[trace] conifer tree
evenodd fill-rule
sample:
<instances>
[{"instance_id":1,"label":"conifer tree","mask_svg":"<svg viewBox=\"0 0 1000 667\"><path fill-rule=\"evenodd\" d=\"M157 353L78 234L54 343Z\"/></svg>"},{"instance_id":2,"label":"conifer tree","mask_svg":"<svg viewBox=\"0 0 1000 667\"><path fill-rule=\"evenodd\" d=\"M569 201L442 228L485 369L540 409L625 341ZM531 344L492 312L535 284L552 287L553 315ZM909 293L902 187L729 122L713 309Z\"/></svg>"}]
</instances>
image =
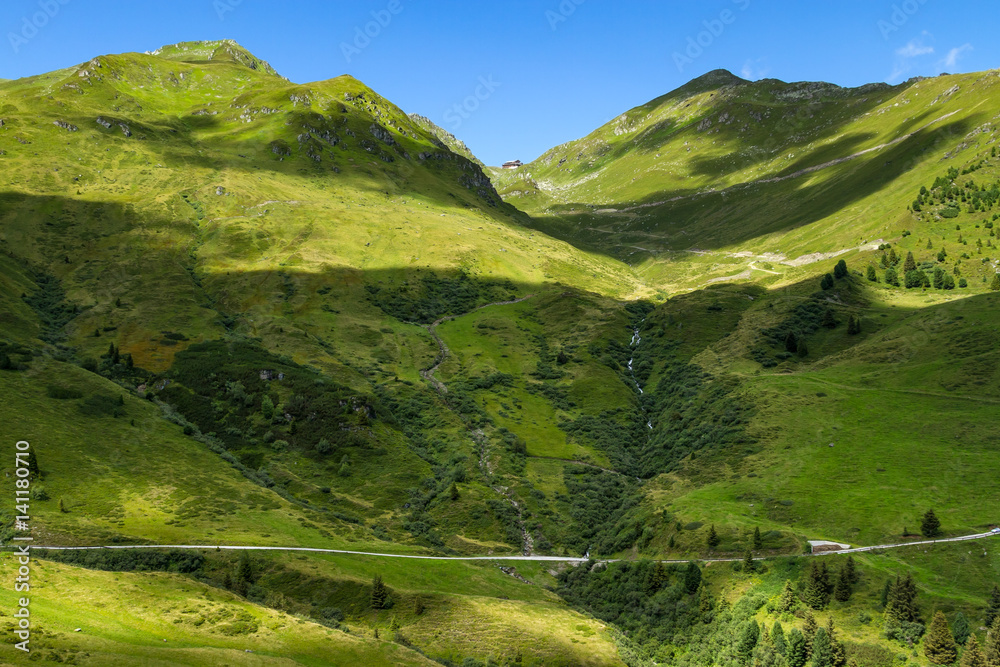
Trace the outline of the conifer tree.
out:
<instances>
[{"instance_id":1,"label":"conifer tree","mask_svg":"<svg viewBox=\"0 0 1000 667\"><path fill-rule=\"evenodd\" d=\"M964 646L969 638L971 632L971 628L967 618L960 610L956 615L954 622L952 625L952 633L957 644Z\"/></svg>"},{"instance_id":2,"label":"conifer tree","mask_svg":"<svg viewBox=\"0 0 1000 667\"><path fill-rule=\"evenodd\" d=\"M990 289L994 291L1000 291L1000 273L995 274L990 284Z\"/></svg>"},{"instance_id":3,"label":"conifer tree","mask_svg":"<svg viewBox=\"0 0 1000 667\"><path fill-rule=\"evenodd\" d=\"M803 630L803 634L805 641L807 656L812 656L814 641L818 629L818 625L811 611L807 610L804 620Z\"/></svg>"},{"instance_id":4,"label":"conifer tree","mask_svg":"<svg viewBox=\"0 0 1000 667\"><path fill-rule=\"evenodd\" d=\"M779 610L783 612L788 612L792 610L797 602L797 598L791 585L790 581L786 580L783 590L779 599L778 606Z\"/></svg>"},{"instance_id":5,"label":"conifer tree","mask_svg":"<svg viewBox=\"0 0 1000 667\"><path fill-rule=\"evenodd\" d=\"M706 539L706 543L709 550L711 551L718 547L721 542L721 539L717 533L714 524L710 526L710 529Z\"/></svg>"},{"instance_id":6,"label":"conifer tree","mask_svg":"<svg viewBox=\"0 0 1000 667\"><path fill-rule=\"evenodd\" d=\"M373 578L370 599L371 607L376 610L389 608L389 591L380 574L376 574Z\"/></svg>"},{"instance_id":7,"label":"conifer tree","mask_svg":"<svg viewBox=\"0 0 1000 667\"><path fill-rule=\"evenodd\" d=\"M832 309L827 308L824 313L823 317L821 321L822 326L832 329L837 326L837 321L834 313Z\"/></svg>"},{"instance_id":8,"label":"conifer tree","mask_svg":"<svg viewBox=\"0 0 1000 667\"><path fill-rule=\"evenodd\" d=\"M988 628L992 626L995 619L1000 617L1000 586L994 585L985 611L985 626Z\"/></svg>"},{"instance_id":9,"label":"conifer tree","mask_svg":"<svg viewBox=\"0 0 1000 667\"><path fill-rule=\"evenodd\" d=\"M990 667L975 635L972 635L969 639L968 644L962 654L960 667Z\"/></svg>"},{"instance_id":10,"label":"conifer tree","mask_svg":"<svg viewBox=\"0 0 1000 667\"><path fill-rule=\"evenodd\" d=\"M703 615L708 614L714 607L714 602L708 590L703 581L702 581L698 589L699 605L699 613Z\"/></svg>"},{"instance_id":11,"label":"conifer tree","mask_svg":"<svg viewBox=\"0 0 1000 667\"><path fill-rule=\"evenodd\" d=\"M946 618L942 612L938 610L933 618L924 641L924 653L930 662L937 665L949 665L957 659L957 647Z\"/></svg>"},{"instance_id":12,"label":"conifer tree","mask_svg":"<svg viewBox=\"0 0 1000 667\"><path fill-rule=\"evenodd\" d=\"M933 538L939 536L941 533L939 520L932 509L926 512L923 517L921 527L921 531L922 535L929 538Z\"/></svg>"},{"instance_id":13,"label":"conifer tree","mask_svg":"<svg viewBox=\"0 0 1000 667\"><path fill-rule=\"evenodd\" d=\"M848 268L845 261L842 258L836 265L834 271L834 279L842 279L848 276Z\"/></svg>"},{"instance_id":14,"label":"conifer tree","mask_svg":"<svg viewBox=\"0 0 1000 667\"><path fill-rule=\"evenodd\" d=\"M745 550L743 561L742 560L743 571L748 573L752 573L756 571L756 566L753 558L753 554L751 549L748 546Z\"/></svg>"},{"instance_id":15,"label":"conifer tree","mask_svg":"<svg viewBox=\"0 0 1000 667\"><path fill-rule=\"evenodd\" d=\"M782 626L780 622L776 622L771 631L771 640L778 654L784 656L787 651L787 644Z\"/></svg>"},{"instance_id":16,"label":"conifer tree","mask_svg":"<svg viewBox=\"0 0 1000 667\"><path fill-rule=\"evenodd\" d=\"M453 481L449 489L449 496L452 501L456 501L460 499L460 494L456 483ZM659 566L663 564L658 563Z\"/></svg>"},{"instance_id":17,"label":"conifer tree","mask_svg":"<svg viewBox=\"0 0 1000 667\"><path fill-rule=\"evenodd\" d=\"M791 667L804 667L808 658L808 652L805 638L802 632L798 628L794 628L788 633L787 649L785 653L786 662Z\"/></svg>"},{"instance_id":18,"label":"conifer tree","mask_svg":"<svg viewBox=\"0 0 1000 667\"><path fill-rule=\"evenodd\" d=\"M685 588L688 594L693 594L698 591L702 578L701 570L697 563L691 560L688 565L685 575Z\"/></svg>"},{"instance_id":19,"label":"conifer tree","mask_svg":"<svg viewBox=\"0 0 1000 667\"><path fill-rule=\"evenodd\" d=\"M849 600L853 591L850 576L846 564L840 570L834 589L834 598L841 602L845 602Z\"/></svg>"},{"instance_id":20,"label":"conifer tree","mask_svg":"<svg viewBox=\"0 0 1000 667\"><path fill-rule=\"evenodd\" d=\"M831 274L827 273L822 277L820 285L821 289L825 291L831 289L834 285L834 279Z\"/></svg>"},{"instance_id":21,"label":"conifer tree","mask_svg":"<svg viewBox=\"0 0 1000 667\"><path fill-rule=\"evenodd\" d=\"M837 638L834 623L832 615L828 620L826 631L829 638L831 656L830 661L831 667L846 667L846 651L844 646Z\"/></svg>"},{"instance_id":22,"label":"conifer tree","mask_svg":"<svg viewBox=\"0 0 1000 667\"><path fill-rule=\"evenodd\" d=\"M808 348L806 341L803 339L798 342L797 347L798 347L797 354L798 357L803 358L807 357L809 353Z\"/></svg>"},{"instance_id":23,"label":"conifer tree","mask_svg":"<svg viewBox=\"0 0 1000 667\"><path fill-rule=\"evenodd\" d=\"M894 268L890 267L885 270L884 280L886 284L899 287L899 280L897 271Z\"/></svg>"},{"instance_id":24,"label":"conifer tree","mask_svg":"<svg viewBox=\"0 0 1000 667\"><path fill-rule=\"evenodd\" d=\"M984 653L988 667L1000 667L1000 615L998 615L989 627L985 644Z\"/></svg>"},{"instance_id":25,"label":"conifer tree","mask_svg":"<svg viewBox=\"0 0 1000 667\"><path fill-rule=\"evenodd\" d=\"M903 266L903 272L904 274L910 271L916 270L917 266L912 252L908 252Z\"/></svg>"},{"instance_id":26,"label":"conifer tree","mask_svg":"<svg viewBox=\"0 0 1000 667\"><path fill-rule=\"evenodd\" d=\"M877 282L877 275L875 267L872 265L868 265L866 275L868 281L873 282Z\"/></svg>"},{"instance_id":27,"label":"conifer tree","mask_svg":"<svg viewBox=\"0 0 1000 667\"><path fill-rule=\"evenodd\" d=\"M812 646L811 656L810 667L832 667L832 650L829 636L825 628L819 628L816 633Z\"/></svg>"},{"instance_id":28,"label":"conifer tree","mask_svg":"<svg viewBox=\"0 0 1000 667\"><path fill-rule=\"evenodd\" d=\"M755 527L753 538L753 550L760 550L763 545L762 536L759 527Z\"/></svg>"},{"instance_id":29,"label":"conifer tree","mask_svg":"<svg viewBox=\"0 0 1000 667\"><path fill-rule=\"evenodd\" d=\"M822 575L819 563L815 560L813 560L807 573L805 583L802 599L807 605L813 609L820 610L826 605L826 587Z\"/></svg>"},{"instance_id":30,"label":"conifer tree","mask_svg":"<svg viewBox=\"0 0 1000 667\"><path fill-rule=\"evenodd\" d=\"M899 260L894 248L891 248L889 254L889 258L888 260L891 267L898 263Z\"/></svg>"},{"instance_id":31,"label":"conifer tree","mask_svg":"<svg viewBox=\"0 0 1000 667\"><path fill-rule=\"evenodd\" d=\"M794 332L789 331L787 335L785 341L785 348L787 352L793 353L797 352L797 338Z\"/></svg>"},{"instance_id":32,"label":"conifer tree","mask_svg":"<svg viewBox=\"0 0 1000 667\"><path fill-rule=\"evenodd\" d=\"M740 655L743 659L745 663L748 662L760 638L760 630L756 620L752 619L744 628L737 648Z\"/></svg>"},{"instance_id":33,"label":"conifer tree","mask_svg":"<svg viewBox=\"0 0 1000 667\"><path fill-rule=\"evenodd\" d=\"M849 581L853 584L859 582L859 575L856 568L856 564L852 556L849 554L843 567L847 572Z\"/></svg>"}]
</instances>

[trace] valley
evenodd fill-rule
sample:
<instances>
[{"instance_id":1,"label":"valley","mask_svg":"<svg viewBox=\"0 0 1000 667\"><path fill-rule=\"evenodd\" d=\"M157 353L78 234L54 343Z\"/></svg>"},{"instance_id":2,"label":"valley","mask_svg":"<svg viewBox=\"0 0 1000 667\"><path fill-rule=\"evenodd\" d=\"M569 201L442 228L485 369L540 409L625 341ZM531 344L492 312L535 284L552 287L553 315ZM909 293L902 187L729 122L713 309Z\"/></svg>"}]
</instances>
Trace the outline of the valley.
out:
<instances>
[{"instance_id":1,"label":"valley","mask_svg":"<svg viewBox=\"0 0 1000 667\"><path fill-rule=\"evenodd\" d=\"M1000 336L1000 158L996 157L998 71L950 75L856 88L707 74L515 169L486 168L457 138L349 76L296 85L237 43L223 39L99 57L71 68L0 83L0 388L7 416L0 424L4 442L28 441L39 470L30 477L34 639L41 664L261 664L629 665L792 664L768 641L740 644L749 628L835 626L847 660L872 667L929 664L921 650L935 611L987 641L1000 570L998 543ZM915 611L904 619L890 603L908 574L914 578ZM21 536L12 508L2 507L0 533L7 547ZM810 555L810 539L850 543L851 552ZM14 590L3 589L1 624L13 631ZM12 459L0 484L13 499L17 480ZM10 550L1 562L10 581L17 567ZM17 665L22 658L9 643L0 658Z\"/></svg>"}]
</instances>

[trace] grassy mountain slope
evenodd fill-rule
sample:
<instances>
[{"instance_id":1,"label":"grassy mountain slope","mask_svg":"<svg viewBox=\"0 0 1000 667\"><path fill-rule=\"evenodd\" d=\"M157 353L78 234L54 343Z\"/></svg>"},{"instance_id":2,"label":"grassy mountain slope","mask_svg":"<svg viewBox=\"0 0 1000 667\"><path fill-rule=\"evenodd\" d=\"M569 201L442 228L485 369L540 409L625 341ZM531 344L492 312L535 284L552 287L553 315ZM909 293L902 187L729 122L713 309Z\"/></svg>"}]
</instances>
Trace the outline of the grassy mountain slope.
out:
<instances>
[{"instance_id":1,"label":"grassy mountain slope","mask_svg":"<svg viewBox=\"0 0 1000 667\"><path fill-rule=\"evenodd\" d=\"M0 84L0 386L18 418L0 425L7 440L30 439L43 473L32 507L36 538L56 543L288 544L402 553L535 553L685 559L705 556L710 525L722 539L713 554L740 557L759 527L764 554L799 554L808 538L870 543L906 540L933 506L950 536L994 526L998 370L994 226L1000 167L991 145L992 73L846 90L825 84L755 83L715 72L491 182L463 145L349 77L296 85L231 41L174 44L152 53L101 56L76 68ZM518 647L525 664L610 664L697 656L701 641L624 639L592 618L629 630L610 610L619 593L606 588L608 608L593 607L564 586L558 567L517 566L532 585L484 565L282 555L259 556L254 591L234 585L235 558L208 550L205 562L187 573L238 613L298 615L305 628L336 607L350 632L336 650L368 652L371 660L422 659L366 635L397 620L399 635L436 660L514 659ZM917 571L926 606L977 614L998 564L988 557L945 577L965 557L953 547L865 556L865 595L834 608L839 622L881 612L876 580L906 569ZM802 575L802 560L755 579L721 564L704 569L713 595L740 604ZM72 567L127 569L123 563L77 560L51 568L52 581L106 577ZM184 580L136 573L146 588L134 601L151 606ZM370 582L382 574L398 596L392 611L371 609ZM929 287L897 287L908 251ZM127 653L136 631L104 629L112 654ZM893 650L899 646L859 621L855 639ZM849 270L824 290L818 281L840 258ZM896 143L799 176L801 171L898 139ZM698 598L678 597L661 609L697 609ZM197 626L191 640L232 648ZM302 664L324 664L303 650ZM723 619L705 633L729 631Z\"/></svg>"}]
</instances>

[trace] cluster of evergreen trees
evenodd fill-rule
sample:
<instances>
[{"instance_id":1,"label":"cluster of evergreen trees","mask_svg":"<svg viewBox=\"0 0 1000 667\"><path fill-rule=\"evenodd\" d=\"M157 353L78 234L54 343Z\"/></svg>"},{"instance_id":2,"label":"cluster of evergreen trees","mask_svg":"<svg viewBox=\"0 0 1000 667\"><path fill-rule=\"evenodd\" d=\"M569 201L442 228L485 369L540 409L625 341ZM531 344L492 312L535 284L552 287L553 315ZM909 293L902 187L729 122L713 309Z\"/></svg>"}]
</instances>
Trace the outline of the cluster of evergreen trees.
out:
<instances>
[{"instance_id":1,"label":"cluster of evergreen trees","mask_svg":"<svg viewBox=\"0 0 1000 667\"><path fill-rule=\"evenodd\" d=\"M831 598L843 602L848 601L852 595L854 585L860 580L853 557L849 556L834 579L826 562L813 559L809 569L805 574L803 585L803 602L813 609L818 610L824 609L829 603Z\"/></svg>"}]
</instances>

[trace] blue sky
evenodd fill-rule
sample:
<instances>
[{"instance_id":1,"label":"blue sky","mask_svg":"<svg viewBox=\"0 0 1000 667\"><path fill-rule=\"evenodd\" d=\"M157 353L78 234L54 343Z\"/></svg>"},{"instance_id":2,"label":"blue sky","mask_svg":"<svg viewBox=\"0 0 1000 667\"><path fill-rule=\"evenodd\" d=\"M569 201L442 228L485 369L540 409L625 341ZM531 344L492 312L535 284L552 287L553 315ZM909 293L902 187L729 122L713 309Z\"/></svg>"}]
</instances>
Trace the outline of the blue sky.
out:
<instances>
[{"instance_id":1,"label":"blue sky","mask_svg":"<svg viewBox=\"0 0 1000 667\"><path fill-rule=\"evenodd\" d=\"M145 0L4 0L0 9L0 78L17 78L77 64L99 54L150 50L176 41L233 38L294 81L302 83L351 73L409 112L421 113L454 133L489 165L512 159L531 160L552 146L584 135L625 110L663 94L712 69L723 68L750 79L823 80L850 86L876 81L900 82L912 76L1000 68L1000 46L996 37L996 3L989 0L925 0L805 2L770 0L645 1L609 0L285 0Z\"/></svg>"}]
</instances>

